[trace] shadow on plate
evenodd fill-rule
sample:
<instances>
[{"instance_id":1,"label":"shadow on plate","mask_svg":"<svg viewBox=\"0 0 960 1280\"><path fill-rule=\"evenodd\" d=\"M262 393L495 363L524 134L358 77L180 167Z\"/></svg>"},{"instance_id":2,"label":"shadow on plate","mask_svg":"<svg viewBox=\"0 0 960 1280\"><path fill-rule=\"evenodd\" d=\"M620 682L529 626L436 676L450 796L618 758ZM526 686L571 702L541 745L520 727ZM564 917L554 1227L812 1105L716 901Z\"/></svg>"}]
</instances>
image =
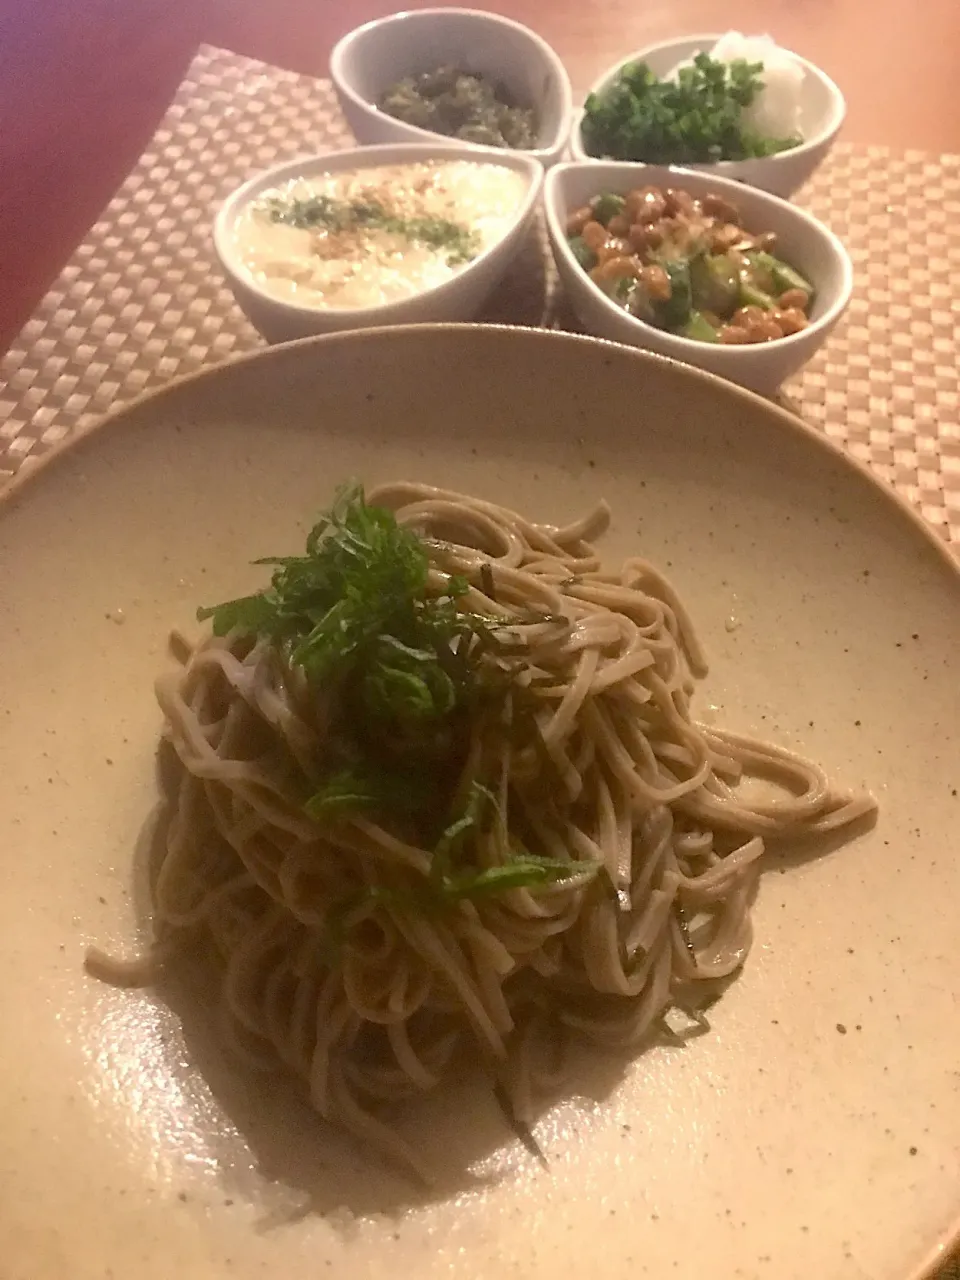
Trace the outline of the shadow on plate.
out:
<instances>
[{"instance_id":1,"label":"shadow on plate","mask_svg":"<svg viewBox=\"0 0 960 1280\"><path fill-rule=\"evenodd\" d=\"M544 233L538 216L529 230L513 264L487 300L476 319L479 323L520 325L526 327L548 327L556 281L548 273Z\"/></svg>"},{"instance_id":2,"label":"shadow on plate","mask_svg":"<svg viewBox=\"0 0 960 1280\"><path fill-rule=\"evenodd\" d=\"M307 1103L300 1082L289 1072L259 1073L234 1058L216 1035L216 1013L197 971L187 973L182 966L169 972L155 992L179 1019L183 1047L170 1069L198 1072L215 1100L216 1131L207 1134L208 1148L215 1157L226 1195L244 1194L259 1206L262 1227L278 1226L312 1214L395 1215L415 1207L462 1197L518 1175L550 1178L551 1144L576 1142L576 1128L589 1123L590 1113L621 1080L630 1058L574 1050L563 1094L547 1100L537 1134L545 1163L542 1168L511 1131L492 1094L489 1082L478 1074L390 1112L390 1119L415 1147L433 1182L427 1188L384 1163L376 1151L367 1150L323 1120ZM560 1101L574 1102L557 1126L548 1111ZM271 1195L255 1184L264 1180L274 1186Z\"/></svg>"},{"instance_id":3,"label":"shadow on plate","mask_svg":"<svg viewBox=\"0 0 960 1280\"><path fill-rule=\"evenodd\" d=\"M259 1071L232 1052L220 1030L218 995L221 975L201 945L194 954L182 953L166 963L150 995L172 1013L179 1030L167 1038L162 1069L175 1076L192 1109L191 1124L203 1138L206 1161L215 1161L224 1196L256 1204L264 1230L314 1214L343 1216L395 1215L412 1207L462 1196L519 1175L549 1178L550 1152L577 1142L577 1130L590 1123L590 1115L619 1083L635 1054L617 1054L571 1045L563 1087L544 1101L535 1128L543 1162L515 1134L495 1098L489 1078L469 1070L434 1093L389 1111L389 1119L417 1151L432 1183L426 1188L326 1121L308 1104L301 1081L289 1070ZM150 936L151 887L167 836L168 809L161 801L142 828L134 859L134 904L145 935ZM162 749L157 760L161 795L166 791Z\"/></svg>"},{"instance_id":4,"label":"shadow on plate","mask_svg":"<svg viewBox=\"0 0 960 1280\"><path fill-rule=\"evenodd\" d=\"M346 1226L354 1216L395 1215L415 1206L456 1198L517 1176L550 1178L551 1153L567 1152L596 1109L619 1084L638 1051L616 1053L575 1043L569 1047L563 1088L544 1101L534 1129L541 1159L513 1131L495 1099L488 1077L468 1072L432 1094L390 1112L390 1120L417 1151L433 1183L426 1189L323 1120L308 1104L300 1081L284 1068L264 1073L239 1060L227 1047L219 1031L217 993L220 983L219 973L200 950L167 965L154 993L179 1022L180 1034L171 1045L166 1069L181 1078L184 1096L198 1098L197 1076L213 1098L197 1105L197 1125L218 1168L225 1196L244 1197L257 1205L263 1230L315 1214L340 1215ZM146 925L151 915L150 886L167 837L166 805L161 802L143 828L135 857L135 904ZM860 827L809 840L781 844L767 853L767 875L828 855L860 831ZM166 791L163 749L157 756L161 795ZM737 975L712 986L711 1003ZM700 1034L708 1025L700 1019L690 1034Z\"/></svg>"}]
</instances>

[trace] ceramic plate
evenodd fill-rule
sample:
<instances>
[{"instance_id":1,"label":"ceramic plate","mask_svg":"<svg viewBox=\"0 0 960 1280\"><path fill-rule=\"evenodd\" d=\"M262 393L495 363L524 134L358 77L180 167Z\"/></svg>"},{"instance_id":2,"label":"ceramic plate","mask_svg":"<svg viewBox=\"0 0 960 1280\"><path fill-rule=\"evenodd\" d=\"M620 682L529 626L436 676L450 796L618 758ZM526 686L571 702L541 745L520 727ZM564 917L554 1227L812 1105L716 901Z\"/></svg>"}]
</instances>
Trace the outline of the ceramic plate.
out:
<instances>
[{"instance_id":1,"label":"ceramic plate","mask_svg":"<svg viewBox=\"0 0 960 1280\"><path fill-rule=\"evenodd\" d=\"M458 327L373 331L276 348L144 398L20 480L0 506L0 963L0 1272L5 1280L336 1278L639 1277L899 1280L924 1273L955 1228L960 1204L960 1071L958 1013L960 866L960 575L946 550L892 494L794 418L695 371L591 340L526 331ZM153 763L160 719L151 692L170 626L191 627L195 607L261 583L252 557L296 546L311 516L347 476L374 482L401 475L474 492L560 522L605 496L616 514L608 554L642 553L666 567L691 607L713 661L704 704L719 721L809 752L847 786L871 788L881 803L877 828L818 859L770 866L755 908L756 943L744 973L712 1011L712 1032L681 1048L656 1048L631 1061L578 1055L567 1091L537 1126L547 1171L506 1132L488 1095L465 1084L402 1118L438 1175L430 1195L417 1191L317 1122L280 1084L249 1077L226 1059L194 1006L99 986L81 968L88 943L133 954L141 936L137 835L156 797Z\"/></svg>"}]
</instances>

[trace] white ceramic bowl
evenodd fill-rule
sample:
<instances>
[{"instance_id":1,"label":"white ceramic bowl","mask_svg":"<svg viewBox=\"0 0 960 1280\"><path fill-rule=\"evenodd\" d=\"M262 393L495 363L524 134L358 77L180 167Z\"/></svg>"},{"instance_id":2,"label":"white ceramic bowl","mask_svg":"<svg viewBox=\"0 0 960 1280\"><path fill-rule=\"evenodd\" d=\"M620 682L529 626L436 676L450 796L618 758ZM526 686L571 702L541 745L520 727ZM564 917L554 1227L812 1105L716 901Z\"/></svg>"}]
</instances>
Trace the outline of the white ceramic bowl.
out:
<instances>
[{"instance_id":1,"label":"white ceramic bowl","mask_svg":"<svg viewBox=\"0 0 960 1280\"><path fill-rule=\"evenodd\" d=\"M329 332L393 324L472 320L521 248L528 227L536 211L543 178L542 166L527 154L487 149L481 155L476 148L460 144L434 142L429 145L399 145L355 148L291 161L264 171L234 191L226 200L214 222L214 247L238 303L256 328L272 343ZM527 176L528 191L505 235L444 283L402 301L366 308L322 308L296 305L280 299L259 287L242 263L233 244L233 230L241 210L266 190L299 177L431 160L452 160L501 164Z\"/></svg>"},{"instance_id":2,"label":"white ceramic bowl","mask_svg":"<svg viewBox=\"0 0 960 1280\"><path fill-rule=\"evenodd\" d=\"M498 15L461 8L435 8L399 13L364 24L342 38L331 53L330 72L345 117L359 143L434 142L443 136L402 122L377 109L379 95L405 76L450 64L500 80L518 101L534 106L541 126L538 148L514 153L536 157L545 167L560 161L567 143L573 109L572 90L566 69L553 49L541 37L523 25ZM476 148L501 154L500 148Z\"/></svg>"},{"instance_id":3,"label":"white ceramic bowl","mask_svg":"<svg viewBox=\"0 0 960 1280\"><path fill-rule=\"evenodd\" d=\"M798 147L772 156L740 161L725 161L710 165L694 165L689 167L740 181L781 196L790 196L807 180L824 159L842 126L846 112L845 99L834 81L815 65L791 51L787 51L804 70L799 126L804 142ZM596 80L589 92L600 93L615 79L624 65L644 60L655 74L663 75L676 65L702 51L709 51L719 38L719 34L704 34L676 39L645 47L622 59ZM593 160L584 147L582 130L583 110L577 109L570 140L570 155L575 160Z\"/></svg>"},{"instance_id":4,"label":"white ceramic bowl","mask_svg":"<svg viewBox=\"0 0 960 1280\"><path fill-rule=\"evenodd\" d=\"M626 344L644 348L709 371L762 394L772 395L784 380L801 368L820 347L848 305L853 277L851 260L839 239L815 218L778 197L731 180L692 170L595 161L560 165L547 175L544 197L548 233L560 277L575 314L589 332ZM747 230L777 233L777 254L809 279L816 289L809 326L800 332L771 342L738 346L694 341L659 329L640 320L609 298L581 267L568 246L565 227L568 215L604 190L623 195L637 185L683 188L698 197L714 191L737 205Z\"/></svg>"}]
</instances>

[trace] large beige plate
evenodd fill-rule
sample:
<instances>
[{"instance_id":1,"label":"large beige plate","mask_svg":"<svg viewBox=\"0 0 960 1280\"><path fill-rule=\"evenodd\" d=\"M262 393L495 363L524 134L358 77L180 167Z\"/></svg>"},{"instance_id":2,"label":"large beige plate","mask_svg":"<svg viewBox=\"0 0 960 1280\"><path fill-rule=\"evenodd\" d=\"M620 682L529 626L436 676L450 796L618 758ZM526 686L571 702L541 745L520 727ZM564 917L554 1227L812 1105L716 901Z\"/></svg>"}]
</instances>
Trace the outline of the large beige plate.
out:
<instances>
[{"instance_id":1,"label":"large beige plate","mask_svg":"<svg viewBox=\"0 0 960 1280\"><path fill-rule=\"evenodd\" d=\"M342 1278L639 1277L899 1280L920 1274L955 1227L960 1206L960 1068L957 985L960 968L960 578L947 553L895 497L795 420L714 380L638 353L564 335L462 328L367 332L277 349L175 386L126 410L20 484L0 507L0 1269L3 1280L204 1280L222 1277ZM152 760L159 722L151 691L171 624L190 625L193 609L259 581L250 558L290 547L338 481L354 474L371 482L400 475L457 486L563 521L603 494L617 513L609 554L639 550L667 566L694 611L713 659L708 695L723 721L807 750L847 784L872 788L882 805L876 830L824 858L769 870L755 912L757 942L743 975L712 1013L713 1032L682 1049L656 1049L629 1064L586 1056L576 1062L569 1092L538 1126L549 1172L504 1133L492 1102L468 1083L406 1119L438 1170L438 1190L423 1197L314 1121L278 1082L258 1083L225 1062L188 997L174 1011L153 996L105 989L82 974L83 949L94 940L132 953L138 940L133 845L154 798Z\"/></svg>"}]
</instances>

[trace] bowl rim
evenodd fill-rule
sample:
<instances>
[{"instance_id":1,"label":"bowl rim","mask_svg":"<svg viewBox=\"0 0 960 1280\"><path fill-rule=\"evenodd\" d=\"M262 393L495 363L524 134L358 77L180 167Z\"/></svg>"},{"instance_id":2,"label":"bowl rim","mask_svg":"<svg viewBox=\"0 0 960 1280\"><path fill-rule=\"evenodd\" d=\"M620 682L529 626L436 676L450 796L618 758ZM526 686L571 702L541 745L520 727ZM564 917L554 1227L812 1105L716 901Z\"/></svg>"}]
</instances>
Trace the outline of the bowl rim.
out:
<instances>
[{"instance_id":1,"label":"bowl rim","mask_svg":"<svg viewBox=\"0 0 960 1280\"><path fill-rule=\"evenodd\" d=\"M449 139L450 144L470 146L475 151L496 154L509 153L545 160L562 153L568 142L574 112L573 89L567 68L557 52L539 33L524 24L503 15L469 7L433 6L428 8L402 10L363 22L340 38L331 51L329 62L330 75L337 91L348 99L354 107L374 116L385 116L374 103L358 92L344 72L344 60L352 46L360 44L372 30L403 21L423 21L443 15L457 15L493 26L509 28L524 37L554 74L560 94L557 129L549 145L525 149L499 148L477 143L462 143L457 139ZM411 140L421 139L426 142L447 136L390 117L386 117L410 133Z\"/></svg>"},{"instance_id":2,"label":"bowl rim","mask_svg":"<svg viewBox=\"0 0 960 1280\"><path fill-rule=\"evenodd\" d=\"M758 188L747 188L748 199L758 201L761 206L774 207L783 215L805 226L825 243L839 268L836 299L823 313L801 330L770 343L746 345L707 344L651 325L619 306L584 271L570 250L562 220L565 212L561 207L565 178L580 171L595 173L600 188L604 171L614 170L624 174L668 174L677 176L679 185L692 178L698 184L708 184L735 201L744 197L744 184L709 172L676 166L639 165L633 162L591 160L566 162L555 167L545 177L542 201L548 233L554 255L559 253L581 282L604 306L609 313L635 327L638 333L654 335L666 348L676 343L677 359L686 360L688 353L708 347L713 358L733 364L746 359L754 362L773 353L807 345L820 334L832 328L848 306L853 289L853 264L840 238L817 218L784 198Z\"/></svg>"},{"instance_id":3,"label":"bowl rim","mask_svg":"<svg viewBox=\"0 0 960 1280\"><path fill-rule=\"evenodd\" d=\"M329 163L337 171L370 168L383 164L436 160L464 160L474 163L495 163L487 154L478 155L478 149L459 143L384 143L308 154L278 163L260 171L232 190L221 203L213 222L213 241L218 260L231 285L236 284L288 317L334 316L345 321L362 320L389 313L394 316L428 298L442 297L454 292L472 270L490 259L518 227L524 223L540 200L545 170L528 152L499 151L507 167L523 172L528 178L527 191L505 233L448 280L419 291L407 298L366 307L340 308L301 305L273 296L247 274L229 244L230 233L243 209L266 187L296 177L296 171Z\"/></svg>"},{"instance_id":4,"label":"bowl rim","mask_svg":"<svg viewBox=\"0 0 960 1280\"><path fill-rule=\"evenodd\" d=\"M745 160L723 160L685 167L716 172L719 176L747 164L761 166L783 165L790 159L808 155L828 142L838 133L846 118L847 110L846 99L836 82L818 65L786 46L777 46L786 54L800 64L806 73L819 81L826 90L831 103L831 111L826 125L796 146L769 156L751 157ZM606 87L627 64L648 59L652 55L689 44L715 45L724 33L694 33L688 36L675 37L644 46L611 65L592 82L584 97L584 103L576 108L570 136L570 148L575 159L615 163L607 158L590 155L583 143L582 130L586 99ZM645 164L645 161L615 161L619 163Z\"/></svg>"}]
</instances>

